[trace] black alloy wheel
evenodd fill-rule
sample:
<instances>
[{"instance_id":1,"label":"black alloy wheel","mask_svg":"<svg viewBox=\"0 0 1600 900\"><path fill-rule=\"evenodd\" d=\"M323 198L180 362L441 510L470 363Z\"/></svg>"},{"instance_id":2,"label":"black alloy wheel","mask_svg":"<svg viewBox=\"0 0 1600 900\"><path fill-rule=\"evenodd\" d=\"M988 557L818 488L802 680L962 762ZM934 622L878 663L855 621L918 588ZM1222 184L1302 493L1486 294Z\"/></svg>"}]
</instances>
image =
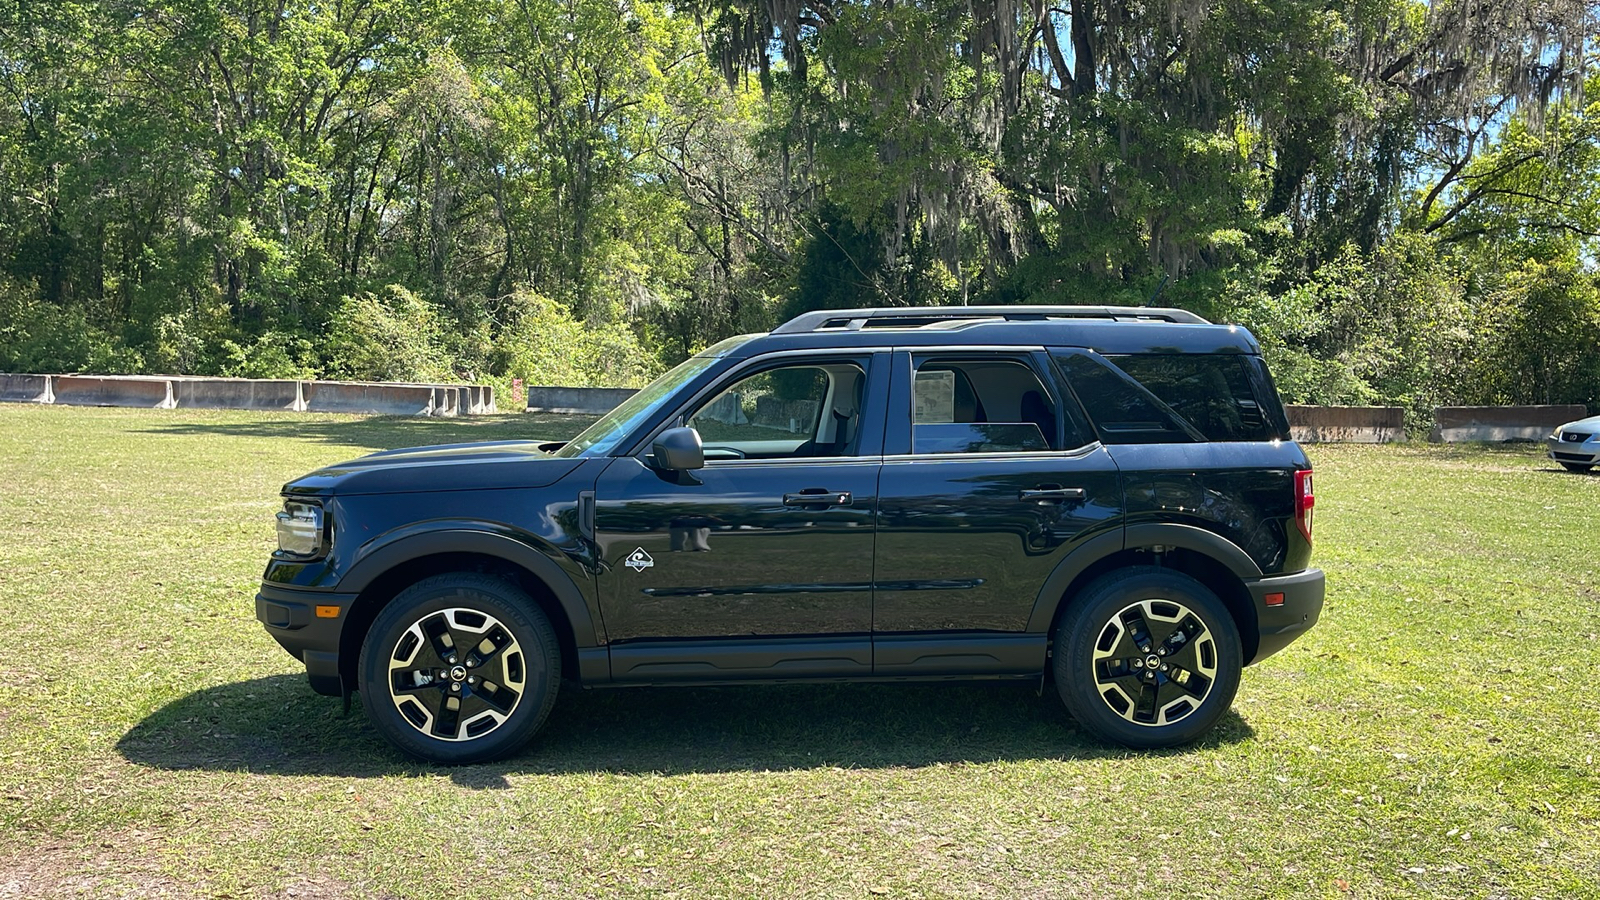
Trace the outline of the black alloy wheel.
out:
<instances>
[{"instance_id":1,"label":"black alloy wheel","mask_svg":"<svg viewBox=\"0 0 1600 900\"><path fill-rule=\"evenodd\" d=\"M1057 689L1070 712L1086 729L1104 739L1139 749L1167 747L1189 742L1208 730L1230 706L1239 684L1243 656L1236 625L1219 598L1201 583L1182 573L1154 567L1136 567L1113 572L1095 581L1065 613L1055 635L1053 668Z\"/></svg>"},{"instance_id":2,"label":"black alloy wheel","mask_svg":"<svg viewBox=\"0 0 1600 900\"><path fill-rule=\"evenodd\" d=\"M375 726L396 748L424 760L454 764L485 761L514 753L530 739L547 717L558 690L561 670L559 645L547 617L524 592L504 580L479 574L456 573L430 577L404 590L380 614L365 638L360 661L362 702Z\"/></svg>"}]
</instances>

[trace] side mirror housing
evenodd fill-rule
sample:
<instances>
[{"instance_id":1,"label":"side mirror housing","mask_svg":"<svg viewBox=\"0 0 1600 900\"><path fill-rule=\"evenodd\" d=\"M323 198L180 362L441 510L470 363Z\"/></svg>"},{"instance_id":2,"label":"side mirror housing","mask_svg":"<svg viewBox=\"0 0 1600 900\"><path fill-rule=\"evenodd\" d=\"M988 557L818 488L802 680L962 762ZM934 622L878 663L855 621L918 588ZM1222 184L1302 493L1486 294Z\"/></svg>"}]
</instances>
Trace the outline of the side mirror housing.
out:
<instances>
[{"instance_id":1,"label":"side mirror housing","mask_svg":"<svg viewBox=\"0 0 1600 900\"><path fill-rule=\"evenodd\" d=\"M675 427L662 432L654 441L652 451L656 466L661 469L679 472L704 468L704 454L701 437L693 427Z\"/></svg>"}]
</instances>

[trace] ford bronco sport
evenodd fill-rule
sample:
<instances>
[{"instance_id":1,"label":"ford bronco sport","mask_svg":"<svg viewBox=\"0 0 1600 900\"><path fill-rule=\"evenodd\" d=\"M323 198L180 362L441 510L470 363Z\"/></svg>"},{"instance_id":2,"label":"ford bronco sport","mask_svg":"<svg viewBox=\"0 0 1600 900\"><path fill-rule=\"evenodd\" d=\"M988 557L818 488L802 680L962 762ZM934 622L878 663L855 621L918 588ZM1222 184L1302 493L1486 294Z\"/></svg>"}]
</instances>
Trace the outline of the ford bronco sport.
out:
<instances>
[{"instance_id":1,"label":"ford bronco sport","mask_svg":"<svg viewBox=\"0 0 1600 900\"><path fill-rule=\"evenodd\" d=\"M1050 678L1076 721L1098 737L1140 749L1171 746L1200 736L1231 706L1243 668L1283 648L1318 620L1325 576L1312 567L1312 468L1295 442L1255 338L1176 309L1014 306L841 310L807 313L763 335L735 336L691 357L565 443L489 442L379 452L290 481L256 608L269 633L304 664L316 692L360 698L377 729L404 753L457 764L513 754L542 726L563 680L583 686Z\"/></svg>"}]
</instances>

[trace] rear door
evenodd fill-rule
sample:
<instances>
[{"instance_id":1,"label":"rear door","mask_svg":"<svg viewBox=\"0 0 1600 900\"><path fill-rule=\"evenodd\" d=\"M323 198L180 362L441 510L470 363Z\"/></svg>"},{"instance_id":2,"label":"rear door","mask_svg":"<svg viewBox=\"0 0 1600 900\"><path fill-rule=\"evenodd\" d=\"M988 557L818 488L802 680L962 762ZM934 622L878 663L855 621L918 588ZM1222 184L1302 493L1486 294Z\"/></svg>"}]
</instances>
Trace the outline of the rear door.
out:
<instances>
[{"instance_id":1,"label":"rear door","mask_svg":"<svg viewBox=\"0 0 1600 900\"><path fill-rule=\"evenodd\" d=\"M1039 590L1062 557L1083 542L1121 527L1122 499L1117 466L1086 425L1079 407L1059 390L1043 352L1009 347L895 352L884 463L880 480L873 628L879 674L938 674L945 664L915 648L914 636L1024 631Z\"/></svg>"}]
</instances>

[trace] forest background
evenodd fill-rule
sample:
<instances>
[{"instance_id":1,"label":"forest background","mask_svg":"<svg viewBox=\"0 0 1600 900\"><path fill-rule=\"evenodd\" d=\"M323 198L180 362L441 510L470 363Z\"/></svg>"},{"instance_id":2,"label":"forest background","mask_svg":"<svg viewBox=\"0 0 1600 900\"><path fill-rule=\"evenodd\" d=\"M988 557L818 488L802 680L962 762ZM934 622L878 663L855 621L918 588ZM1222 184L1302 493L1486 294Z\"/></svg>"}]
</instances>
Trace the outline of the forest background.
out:
<instances>
[{"instance_id":1,"label":"forest background","mask_svg":"<svg viewBox=\"0 0 1600 900\"><path fill-rule=\"evenodd\" d=\"M0 371L204 374L237 376L634 386L708 343L821 307L967 303L1161 304L1248 326L1263 340L1286 401L1405 405L1416 423L1436 404L1580 402L1600 399L1600 113L1595 4L1564 0L420 0L0 0Z\"/></svg>"}]
</instances>

